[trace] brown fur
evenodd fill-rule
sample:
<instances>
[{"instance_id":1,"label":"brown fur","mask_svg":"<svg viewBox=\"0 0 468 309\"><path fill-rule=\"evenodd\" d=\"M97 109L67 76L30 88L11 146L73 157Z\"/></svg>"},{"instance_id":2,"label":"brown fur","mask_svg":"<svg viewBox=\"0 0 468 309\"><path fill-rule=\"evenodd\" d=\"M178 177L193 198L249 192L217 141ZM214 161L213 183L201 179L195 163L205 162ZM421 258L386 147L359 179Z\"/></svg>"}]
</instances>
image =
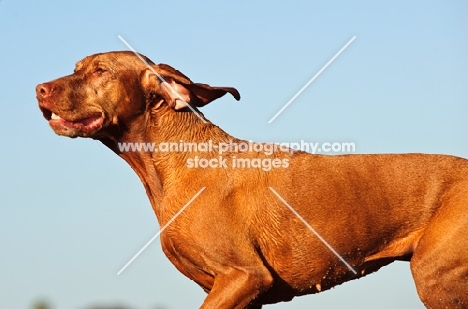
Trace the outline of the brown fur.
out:
<instances>
[{"instance_id":1,"label":"brown fur","mask_svg":"<svg viewBox=\"0 0 468 309\"><path fill-rule=\"evenodd\" d=\"M322 291L347 281L364 276L396 260L409 260L420 298L428 308L468 308L468 160L451 156L418 154L321 156L300 152L275 152L271 157L261 152L226 152L224 158L272 159L286 160L289 164L265 171L261 168L234 168L229 164L227 168L187 168L187 160L196 156L203 158L219 158L219 152L120 152L118 142L209 142L240 142L204 118L205 122L183 104L184 100L196 109L227 93L239 99L239 93L233 88L196 84L181 73L166 65L155 65L145 58L181 96L177 97L131 52L110 52L87 57L77 64L74 74L37 86L36 90L40 108L56 133L71 137L90 137L101 141L130 164L142 181L161 226L165 225L201 188L207 187L161 235L161 242L164 253L183 274L195 281L209 294L201 308L261 308L263 304L290 300L295 296ZM272 193L270 186L309 223L359 274L354 274Z\"/></svg>"}]
</instances>

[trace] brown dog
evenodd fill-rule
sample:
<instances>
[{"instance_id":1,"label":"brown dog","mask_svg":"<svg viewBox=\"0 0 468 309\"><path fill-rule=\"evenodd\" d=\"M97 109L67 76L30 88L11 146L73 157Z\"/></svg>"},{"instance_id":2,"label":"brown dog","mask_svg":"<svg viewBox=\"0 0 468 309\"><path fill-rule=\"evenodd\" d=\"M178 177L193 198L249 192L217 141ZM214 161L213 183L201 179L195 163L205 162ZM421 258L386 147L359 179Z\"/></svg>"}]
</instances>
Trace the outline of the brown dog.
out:
<instances>
[{"instance_id":1,"label":"brown dog","mask_svg":"<svg viewBox=\"0 0 468 309\"><path fill-rule=\"evenodd\" d=\"M429 308L468 308L468 160L444 155L402 154L402 155L342 155L342 156L320 156L298 151L293 152L276 151L270 154L258 149L263 145L239 141L208 121L196 109L227 93L238 99L241 97L234 88L195 84L178 71L166 65L156 65L144 58L167 83L164 82L131 52L108 52L87 57L76 65L75 73L37 86L36 90L41 112L57 134L71 137L89 137L100 140L130 164L144 185L159 222L162 227L202 188L206 188L160 235L163 251L180 272L195 281L208 293L202 308L261 308L262 304L291 300L294 296L320 292L349 280L359 278L397 260L411 261L411 268L421 301ZM122 143L148 142L174 149L160 148L159 151L124 151ZM185 141L194 147L186 151L173 148ZM207 149L192 145L215 145ZM273 145L263 144L264 149Z\"/></svg>"}]
</instances>

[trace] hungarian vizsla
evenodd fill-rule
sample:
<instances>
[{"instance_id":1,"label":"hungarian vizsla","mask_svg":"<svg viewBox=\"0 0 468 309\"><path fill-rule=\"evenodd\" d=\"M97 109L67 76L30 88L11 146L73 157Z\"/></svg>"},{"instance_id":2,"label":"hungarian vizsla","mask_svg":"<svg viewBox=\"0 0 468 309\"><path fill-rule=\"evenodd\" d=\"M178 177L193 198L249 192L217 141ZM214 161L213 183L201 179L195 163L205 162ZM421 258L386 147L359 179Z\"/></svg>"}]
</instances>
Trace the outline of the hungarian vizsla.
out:
<instances>
[{"instance_id":1,"label":"hungarian vizsla","mask_svg":"<svg viewBox=\"0 0 468 309\"><path fill-rule=\"evenodd\" d=\"M260 308L265 304L291 300L295 296L320 292L347 281L365 276L396 260L410 261L411 269L420 298L427 308L468 308L468 160L452 156L419 154L322 156L299 151L263 151L272 144L254 144L234 138L206 119L197 109L228 93L240 100L237 89L195 83L178 71L167 65L154 63L142 56L152 69L130 51L95 54L78 62L73 74L37 86L36 91L40 109L55 133L70 137L88 137L99 140L130 164L143 183L160 225L165 226L202 188L207 188L171 222L161 235L162 250L178 270L201 286L208 294L201 308ZM128 148L129 143L149 143L157 149ZM167 145L182 147L182 143L191 143L191 149L168 149Z\"/></svg>"}]
</instances>

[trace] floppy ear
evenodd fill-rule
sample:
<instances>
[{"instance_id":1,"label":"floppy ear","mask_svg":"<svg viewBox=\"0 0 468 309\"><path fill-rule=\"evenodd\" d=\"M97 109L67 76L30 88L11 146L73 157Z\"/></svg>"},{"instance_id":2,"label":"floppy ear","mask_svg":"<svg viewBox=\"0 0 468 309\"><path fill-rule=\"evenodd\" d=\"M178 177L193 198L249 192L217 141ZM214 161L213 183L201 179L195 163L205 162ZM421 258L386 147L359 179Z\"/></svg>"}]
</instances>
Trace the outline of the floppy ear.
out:
<instances>
[{"instance_id":1,"label":"floppy ear","mask_svg":"<svg viewBox=\"0 0 468 309\"><path fill-rule=\"evenodd\" d=\"M177 70L165 64L159 64L152 67L159 77L149 68L144 71L141 82L143 89L154 95L158 95L170 106L176 110L186 107L186 103L197 107L201 107L220 97L229 92L236 100L240 100L240 94L235 88L229 87L212 87L206 84L194 83L186 76Z\"/></svg>"}]
</instances>

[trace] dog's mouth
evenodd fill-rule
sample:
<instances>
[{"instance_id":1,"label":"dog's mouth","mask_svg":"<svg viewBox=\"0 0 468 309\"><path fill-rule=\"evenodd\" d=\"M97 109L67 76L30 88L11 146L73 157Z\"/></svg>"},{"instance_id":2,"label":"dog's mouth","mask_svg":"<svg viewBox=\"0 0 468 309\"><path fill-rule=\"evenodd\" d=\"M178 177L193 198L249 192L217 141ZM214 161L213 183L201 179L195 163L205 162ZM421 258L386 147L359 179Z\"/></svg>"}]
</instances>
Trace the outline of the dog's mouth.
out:
<instances>
[{"instance_id":1,"label":"dog's mouth","mask_svg":"<svg viewBox=\"0 0 468 309\"><path fill-rule=\"evenodd\" d=\"M74 120L67 120L55 113L50 110L43 108L41 108L44 118L48 121L50 126L57 134L62 135L73 137L80 136L86 137L98 130L102 128L104 120L102 113L94 113L88 116L84 117Z\"/></svg>"}]
</instances>

